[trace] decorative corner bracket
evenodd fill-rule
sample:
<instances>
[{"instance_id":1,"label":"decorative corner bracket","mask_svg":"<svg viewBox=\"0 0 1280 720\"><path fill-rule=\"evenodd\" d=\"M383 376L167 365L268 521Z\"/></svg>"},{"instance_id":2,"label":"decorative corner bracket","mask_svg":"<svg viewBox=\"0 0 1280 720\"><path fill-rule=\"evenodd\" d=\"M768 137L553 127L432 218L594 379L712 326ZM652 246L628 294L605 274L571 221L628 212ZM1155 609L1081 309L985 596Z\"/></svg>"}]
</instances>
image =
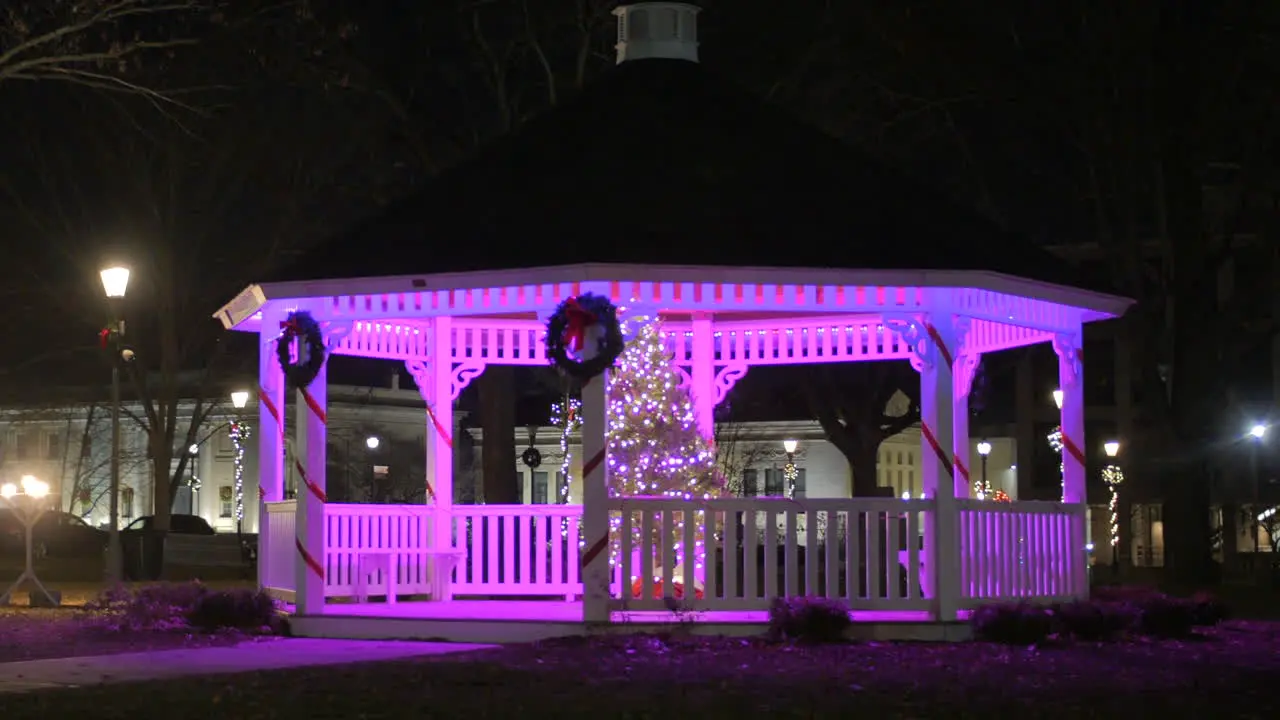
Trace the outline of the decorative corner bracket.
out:
<instances>
[{"instance_id":1,"label":"decorative corner bracket","mask_svg":"<svg viewBox=\"0 0 1280 720\"><path fill-rule=\"evenodd\" d=\"M918 317L907 315L884 315L883 322L885 328L899 335L907 345L911 354L910 361L915 371L920 372L936 367L939 362L957 369L962 373L958 379L964 386L964 395L968 395L978 354L965 352L965 343L970 325L970 318L961 316L945 315L947 325L935 324L932 317L927 314Z\"/></svg>"},{"instance_id":2,"label":"decorative corner bracket","mask_svg":"<svg viewBox=\"0 0 1280 720\"><path fill-rule=\"evenodd\" d=\"M424 401L431 401L428 397L429 379L429 373L430 367L428 362L420 360L406 360L405 363L406 368L413 378Z\"/></svg>"},{"instance_id":3,"label":"decorative corner bracket","mask_svg":"<svg viewBox=\"0 0 1280 720\"><path fill-rule=\"evenodd\" d=\"M713 397L714 405L718 406L741 378L747 373L748 367L745 363L730 363L720 368L715 375Z\"/></svg>"},{"instance_id":4,"label":"decorative corner bracket","mask_svg":"<svg viewBox=\"0 0 1280 720\"><path fill-rule=\"evenodd\" d=\"M482 361L470 361L456 365L451 374L451 401L456 401L462 391L469 385L472 380L482 374L487 364Z\"/></svg>"},{"instance_id":5,"label":"decorative corner bracket","mask_svg":"<svg viewBox=\"0 0 1280 720\"><path fill-rule=\"evenodd\" d=\"M1064 334L1055 334L1052 343L1054 350L1060 358L1061 366L1066 368L1067 372L1063 380L1070 384L1078 383L1082 375L1083 351L1081 337L1075 333L1066 333Z\"/></svg>"},{"instance_id":6,"label":"decorative corner bracket","mask_svg":"<svg viewBox=\"0 0 1280 720\"><path fill-rule=\"evenodd\" d=\"M689 368L684 365L676 364L673 366L680 379L678 388L688 391L692 386L692 381Z\"/></svg>"}]
</instances>

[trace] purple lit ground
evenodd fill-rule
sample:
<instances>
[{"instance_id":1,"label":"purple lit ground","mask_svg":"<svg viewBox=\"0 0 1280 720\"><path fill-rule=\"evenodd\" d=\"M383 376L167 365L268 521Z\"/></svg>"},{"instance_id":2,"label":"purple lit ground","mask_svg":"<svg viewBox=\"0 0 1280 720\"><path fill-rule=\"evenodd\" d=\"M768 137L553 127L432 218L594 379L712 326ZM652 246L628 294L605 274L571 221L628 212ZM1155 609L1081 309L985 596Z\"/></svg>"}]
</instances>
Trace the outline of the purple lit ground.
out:
<instances>
[{"instance_id":1,"label":"purple lit ground","mask_svg":"<svg viewBox=\"0 0 1280 720\"><path fill-rule=\"evenodd\" d=\"M325 607L328 615L371 618L569 623L581 622L582 617L582 603L548 600L457 600L450 602L400 602L389 605L381 602L365 603L331 603ZM767 622L767 611L709 611L684 614L678 617L674 613L663 611L627 611L613 613L615 621L673 622L682 619L692 622L759 624ZM889 611L858 611L852 614L856 622L924 622L929 619L925 612Z\"/></svg>"},{"instance_id":2,"label":"purple lit ground","mask_svg":"<svg viewBox=\"0 0 1280 720\"><path fill-rule=\"evenodd\" d=\"M852 712L861 717L1118 717L1275 717L1280 707L1273 680L1280 671L1280 624L1232 623L1187 642L1129 642L1103 645L1080 644L1021 649L975 643L866 643L805 647L729 638L618 636L566 639L451 656L359 665L309 668L38 693L5 699L5 719L67 717L171 718L177 706L183 718L359 718L454 717L480 718L761 717L847 718Z\"/></svg>"}]
</instances>

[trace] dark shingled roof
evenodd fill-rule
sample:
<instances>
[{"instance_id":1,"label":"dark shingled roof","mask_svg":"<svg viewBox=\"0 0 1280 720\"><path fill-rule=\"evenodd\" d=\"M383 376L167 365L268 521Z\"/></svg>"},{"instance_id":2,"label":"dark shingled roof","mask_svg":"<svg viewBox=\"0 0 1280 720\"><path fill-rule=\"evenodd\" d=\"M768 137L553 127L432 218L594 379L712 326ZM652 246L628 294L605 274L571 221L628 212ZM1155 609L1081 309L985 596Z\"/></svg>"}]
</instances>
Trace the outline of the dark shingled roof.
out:
<instances>
[{"instance_id":1,"label":"dark shingled roof","mask_svg":"<svg viewBox=\"0 0 1280 720\"><path fill-rule=\"evenodd\" d=\"M893 269L987 270L1073 286L1082 280L1040 248L896 172L693 63L680 60L650 59L624 62L575 97L434 179L427 189L340 236L275 280L405 275L598 263Z\"/></svg>"}]
</instances>

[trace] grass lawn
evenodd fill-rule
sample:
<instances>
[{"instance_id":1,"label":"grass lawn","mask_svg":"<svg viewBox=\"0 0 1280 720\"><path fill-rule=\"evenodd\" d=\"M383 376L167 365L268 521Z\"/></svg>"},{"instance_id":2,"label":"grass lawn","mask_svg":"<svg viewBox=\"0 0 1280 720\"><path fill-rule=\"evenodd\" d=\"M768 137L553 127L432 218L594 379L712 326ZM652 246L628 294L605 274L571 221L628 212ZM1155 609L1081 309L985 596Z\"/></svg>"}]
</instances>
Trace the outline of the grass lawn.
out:
<instances>
[{"instance_id":1,"label":"grass lawn","mask_svg":"<svg viewBox=\"0 0 1280 720\"><path fill-rule=\"evenodd\" d=\"M51 582L46 584L49 589L61 591L64 606L56 609L31 608L24 604L0 608L0 663L17 661L110 654L190 647L200 647L237 642L243 638L233 634L215 635L194 634L185 631L113 632L90 620L80 609L85 603L98 597L105 587L100 583ZM227 589L253 587L252 583L207 583L211 589ZM15 602L24 603L26 594L25 588L15 593Z\"/></svg>"},{"instance_id":2,"label":"grass lawn","mask_svg":"<svg viewBox=\"0 0 1280 720\"><path fill-rule=\"evenodd\" d=\"M961 717L1275 717L1280 705L1274 683L1280 668L1280 624L1228 623L1191 641L1136 641L1104 645L1074 644L1027 649L973 643L948 645L871 643L830 646L788 646L752 640L642 636L572 639L435 659L90 688L7 697L2 702L4 719L66 717L123 718L468 718L536 718Z\"/></svg>"}]
</instances>

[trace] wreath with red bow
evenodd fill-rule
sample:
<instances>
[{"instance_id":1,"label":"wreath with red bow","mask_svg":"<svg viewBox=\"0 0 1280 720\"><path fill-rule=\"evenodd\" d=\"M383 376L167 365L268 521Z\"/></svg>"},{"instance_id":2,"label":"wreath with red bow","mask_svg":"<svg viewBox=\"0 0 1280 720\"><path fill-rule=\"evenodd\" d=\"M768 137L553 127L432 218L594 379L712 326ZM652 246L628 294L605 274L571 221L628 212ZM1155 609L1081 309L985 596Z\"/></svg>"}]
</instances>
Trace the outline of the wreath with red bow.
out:
<instances>
[{"instance_id":1,"label":"wreath with red bow","mask_svg":"<svg viewBox=\"0 0 1280 720\"><path fill-rule=\"evenodd\" d=\"M589 293L567 299L560 304L547 323L546 347L549 361L559 370L581 380L588 380L598 376L611 367L623 352L625 344L617 316L617 308L605 297Z\"/></svg>"},{"instance_id":2,"label":"wreath with red bow","mask_svg":"<svg viewBox=\"0 0 1280 720\"><path fill-rule=\"evenodd\" d=\"M281 333L276 342L276 350L278 359L288 384L295 389L307 388L318 375L326 359L326 349L320 326L308 312L304 311L291 312L285 321L280 324ZM291 348L294 338L299 339L298 362L293 362Z\"/></svg>"}]
</instances>

